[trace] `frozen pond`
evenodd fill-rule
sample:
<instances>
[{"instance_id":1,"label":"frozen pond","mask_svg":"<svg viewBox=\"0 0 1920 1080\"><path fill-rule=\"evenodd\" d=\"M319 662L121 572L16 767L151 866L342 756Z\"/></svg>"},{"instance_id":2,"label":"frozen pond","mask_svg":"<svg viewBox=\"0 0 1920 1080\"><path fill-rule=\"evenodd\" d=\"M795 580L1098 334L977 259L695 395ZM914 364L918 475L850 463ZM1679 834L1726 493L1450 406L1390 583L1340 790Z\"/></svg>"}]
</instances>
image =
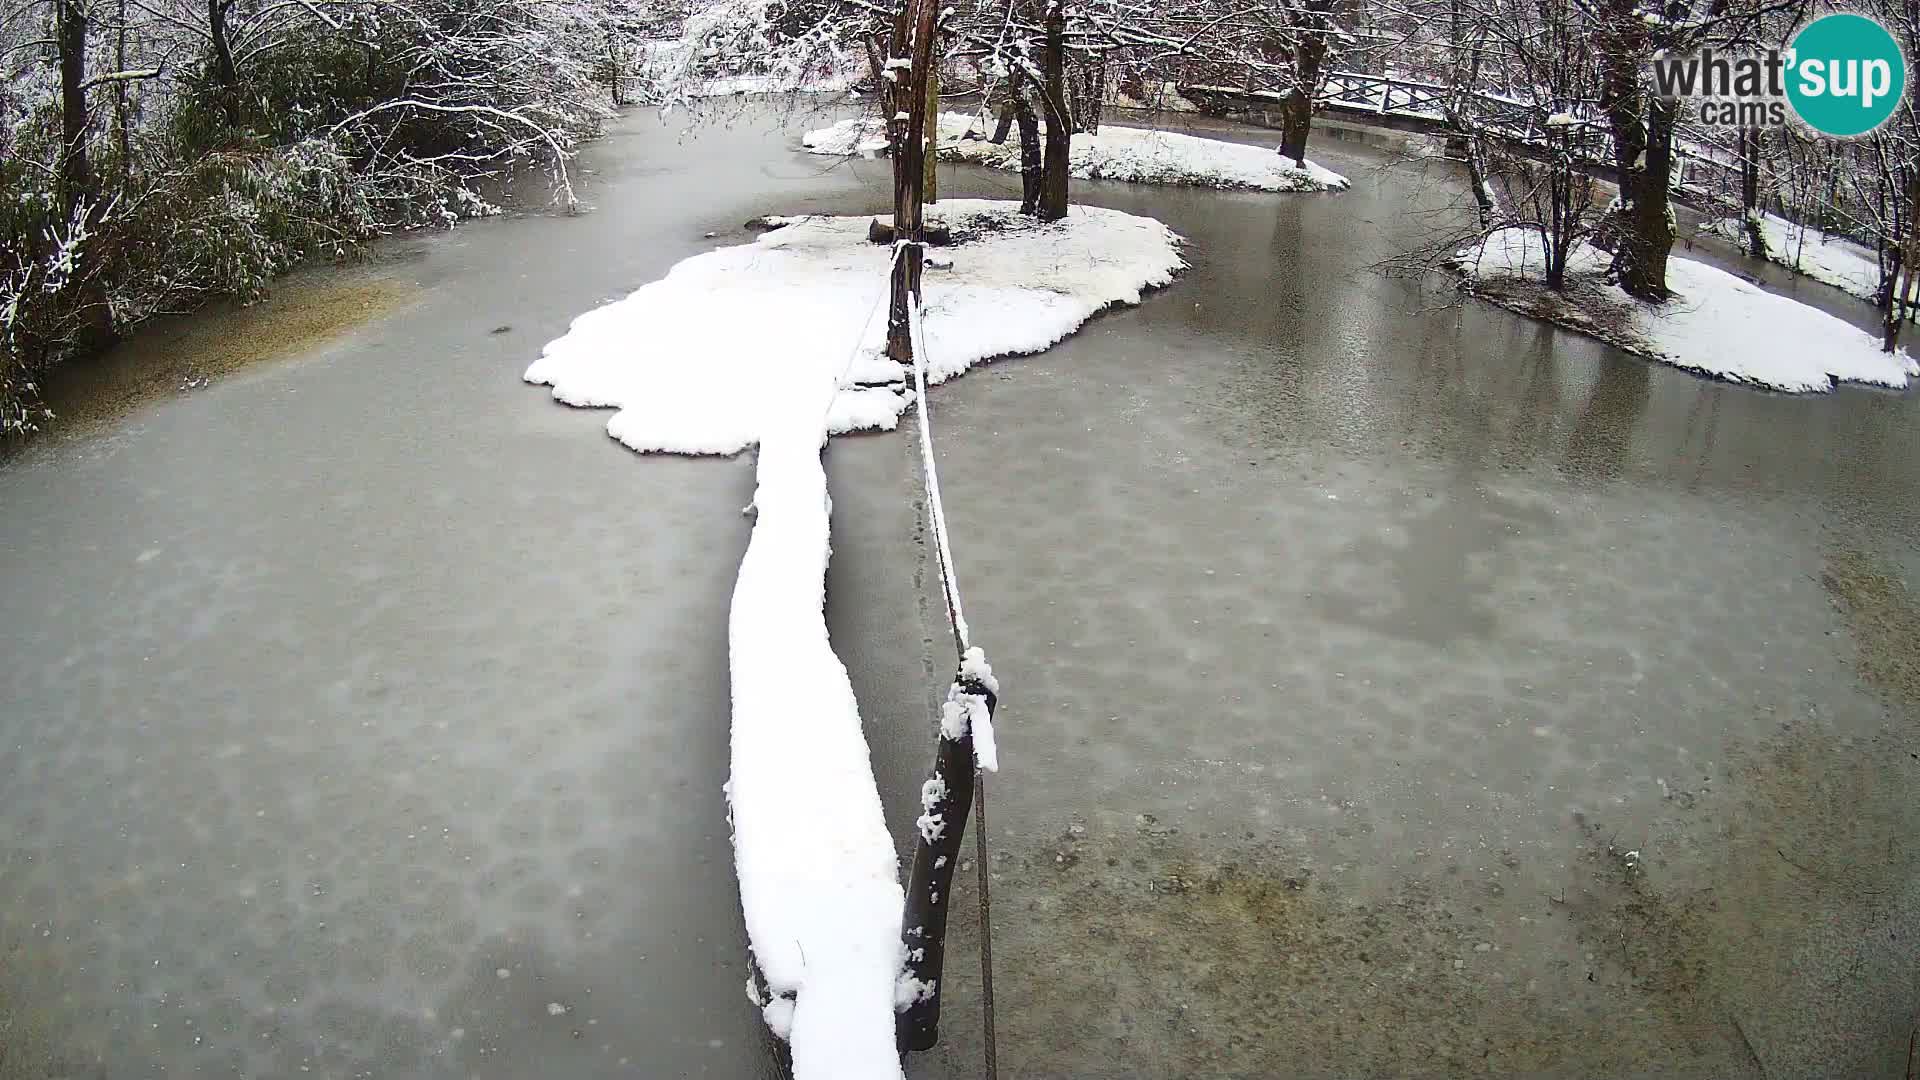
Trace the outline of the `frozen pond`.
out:
<instances>
[{"instance_id":1,"label":"frozen pond","mask_svg":"<svg viewBox=\"0 0 1920 1080\"><path fill-rule=\"evenodd\" d=\"M1003 771L992 785L1000 1061L1004 1076L1499 1075L1897 1075L1920 986L1920 682L1915 666L1920 416L1912 399L1858 389L1798 400L1704 382L1478 304L1458 305L1367 269L1419 234L1425 193L1373 148L1324 140L1313 156L1356 180L1341 196L1229 195L1080 183L1077 198L1161 218L1193 241L1191 273L1140 308L1102 317L1047 355L993 364L935 392L944 478L971 618L1003 681ZM637 459L601 434L602 415L559 407L517 375L572 316L655 277L764 212L877 210L890 195L883 164L808 159L764 119L684 134L639 116L583 155L592 215L512 218L394 242L353 278L397 298L327 343L31 447L0 465L0 1076L776 1076L779 1067L743 994L743 950L720 787L727 765L726 611L752 477L745 460ZM869 722L877 772L903 843L947 661L918 520L909 438L839 439L828 453L836 513L829 619ZM970 887L958 896L947 1045L913 1074L978 1076ZM1017 177L954 173L943 193L1007 195Z\"/></svg>"}]
</instances>

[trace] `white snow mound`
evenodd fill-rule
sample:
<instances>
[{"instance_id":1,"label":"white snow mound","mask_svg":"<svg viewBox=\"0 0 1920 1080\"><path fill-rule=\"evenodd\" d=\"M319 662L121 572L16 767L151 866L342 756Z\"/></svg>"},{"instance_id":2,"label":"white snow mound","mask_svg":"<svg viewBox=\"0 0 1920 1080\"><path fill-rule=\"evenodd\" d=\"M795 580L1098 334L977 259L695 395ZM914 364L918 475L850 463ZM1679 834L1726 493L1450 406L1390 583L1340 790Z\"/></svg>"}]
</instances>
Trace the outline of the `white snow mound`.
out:
<instances>
[{"instance_id":1,"label":"white snow mound","mask_svg":"<svg viewBox=\"0 0 1920 1080\"><path fill-rule=\"evenodd\" d=\"M787 219L755 241L691 257L627 297L582 315L524 372L526 381L552 385L555 398L573 405L616 407L607 432L635 450L729 455L759 441L762 432L797 408L797 390L837 386L825 419L829 433L893 428L910 400L901 368L883 356L889 246L867 242L868 216L810 216ZM975 238L932 251L953 260L952 268L925 270L923 292L930 379L937 384L993 357L1042 352L1108 306L1139 303L1144 289L1166 285L1184 265L1177 235L1154 219L1097 207L1074 206L1063 221L1045 224L1019 214L1013 202L950 199L927 209L929 222Z\"/></svg>"},{"instance_id":2,"label":"white snow mound","mask_svg":"<svg viewBox=\"0 0 1920 1080\"><path fill-rule=\"evenodd\" d=\"M1611 256L1583 244L1569 258L1569 279L1586 278L1612 310L1587 315L1613 314L1618 327L1583 318L1597 336L1645 357L1726 380L1788 392L1828 392L1839 381L1903 388L1920 372L1920 365L1903 349L1890 354L1881 351L1879 338L1827 313L1764 289L1723 270L1676 256L1668 262L1667 285L1675 297L1657 306L1635 300L1614 286L1599 283ZM1454 254L1454 264L1473 284L1495 286L1521 278L1543 278L1545 247L1537 229L1508 227Z\"/></svg>"},{"instance_id":3,"label":"white snow mound","mask_svg":"<svg viewBox=\"0 0 1920 1080\"><path fill-rule=\"evenodd\" d=\"M1097 134L1074 134L1069 148L1070 173L1079 178L1245 190L1292 192L1342 190L1350 186L1348 179L1309 160L1302 169L1271 149L1161 130L1103 124ZM939 123L939 154L943 158L1017 172L1021 164L1017 134L997 145L987 141L993 123L967 114L941 113ZM885 122L873 117L848 119L803 135L802 146L811 153L838 156L869 156L886 150Z\"/></svg>"},{"instance_id":4,"label":"white snow mound","mask_svg":"<svg viewBox=\"0 0 1920 1080\"><path fill-rule=\"evenodd\" d=\"M824 578L829 552L829 498L820 456L823 415L834 385L779 380L794 393L787 416L761 432L755 498L756 520L729 609L729 657L732 692L731 770L727 788L742 909L755 960L773 996L762 1008L767 1024L791 1043L795 1080L899 1080L901 1072L895 1045L894 994L903 959L901 928L904 900L893 845L884 820L856 702L845 668L831 649L824 617Z\"/></svg>"}]
</instances>

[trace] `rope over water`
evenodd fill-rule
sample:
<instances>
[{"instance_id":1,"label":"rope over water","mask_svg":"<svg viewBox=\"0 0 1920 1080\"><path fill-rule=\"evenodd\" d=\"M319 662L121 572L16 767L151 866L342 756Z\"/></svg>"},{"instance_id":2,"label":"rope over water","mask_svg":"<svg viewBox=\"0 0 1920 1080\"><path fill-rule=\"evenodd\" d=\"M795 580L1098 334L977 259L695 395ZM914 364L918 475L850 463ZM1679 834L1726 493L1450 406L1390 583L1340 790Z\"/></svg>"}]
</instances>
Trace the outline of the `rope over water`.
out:
<instances>
[{"instance_id":1,"label":"rope over water","mask_svg":"<svg viewBox=\"0 0 1920 1080\"><path fill-rule=\"evenodd\" d=\"M908 296L909 330L913 346L916 407L928 517L935 535L936 557L958 661L963 665L972 646L954 566L933 447L927 391L928 348L918 295ZM983 1010L984 1074L987 1080L997 1080L997 1049L992 971L991 913L988 853L985 776L976 761L973 780L976 835L976 859Z\"/></svg>"}]
</instances>

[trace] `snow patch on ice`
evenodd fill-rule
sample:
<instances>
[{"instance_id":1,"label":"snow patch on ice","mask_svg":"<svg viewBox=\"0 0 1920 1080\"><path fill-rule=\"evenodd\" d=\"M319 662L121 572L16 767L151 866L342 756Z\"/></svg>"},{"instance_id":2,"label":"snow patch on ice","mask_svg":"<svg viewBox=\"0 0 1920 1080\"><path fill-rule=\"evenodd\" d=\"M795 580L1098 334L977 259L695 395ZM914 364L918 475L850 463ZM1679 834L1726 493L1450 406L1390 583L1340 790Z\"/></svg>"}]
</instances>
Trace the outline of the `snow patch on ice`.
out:
<instances>
[{"instance_id":1,"label":"snow patch on ice","mask_svg":"<svg viewBox=\"0 0 1920 1080\"><path fill-rule=\"evenodd\" d=\"M1247 190L1290 192L1340 190L1351 186L1347 178L1307 160L1304 169L1270 149L1156 129L1103 124L1097 134L1074 134L1069 155L1071 175L1081 178ZM941 157L1014 172L1020 168L1020 150L1015 137L997 145L986 140L989 125L976 116L943 112L939 119L938 151ZM887 149L886 124L875 117L849 119L804 134L801 145L811 153L836 156L870 156Z\"/></svg>"},{"instance_id":2,"label":"snow patch on ice","mask_svg":"<svg viewBox=\"0 0 1920 1080\"><path fill-rule=\"evenodd\" d=\"M836 387L824 415L830 433L893 428L911 400L902 368L884 356L888 247L867 242L867 216L810 216L768 219L779 226L750 243L721 248L681 261L664 278L582 316L525 371L526 381L552 385L554 397L572 405L616 408L607 433L638 451L731 455L755 443L767 426L781 422L812 387ZM1062 222L1042 223L1018 213L1016 203L949 199L929 208L928 220L970 238L947 250L962 253L953 269L924 279L924 308L930 382L940 383L987 359L1043 351L1108 306L1138 304L1145 289L1166 285L1184 265L1177 235L1155 220L1104 208L1075 205Z\"/></svg>"},{"instance_id":3,"label":"snow patch on ice","mask_svg":"<svg viewBox=\"0 0 1920 1080\"><path fill-rule=\"evenodd\" d=\"M1659 306L1642 303L1601 279L1611 259L1607 253L1582 244L1569 258L1569 280L1602 310L1559 309L1557 321L1574 326L1639 355L1729 381L1789 392L1827 392L1838 380L1903 389L1920 371L1920 365L1903 349L1889 355L1881 351L1879 338L1823 311L1768 291L1723 270L1677 256L1669 260L1667 284L1675 297ZM1474 290L1506 302L1515 296L1502 288L1543 278L1545 246L1537 229L1509 227L1455 253L1453 261ZM1546 292L1542 286L1522 309L1536 311Z\"/></svg>"},{"instance_id":4,"label":"snow patch on ice","mask_svg":"<svg viewBox=\"0 0 1920 1080\"><path fill-rule=\"evenodd\" d=\"M890 834L885 827L856 702L844 667L830 648L823 614L824 576L828 555L829 503L820 454L825 413L836 389L832 379L809 381L803 371L769 378L790 395L785 416L769 415L759 432L755 523L734 592L729 624L729 653L733 707L730 806L742 908L754 956L774 998L762 1011L773 1029L787 1028L797 1078L851 1077L899 1080L892 1021L893 979L899 966L902 893Z\"/></svg>"}]
</instances>

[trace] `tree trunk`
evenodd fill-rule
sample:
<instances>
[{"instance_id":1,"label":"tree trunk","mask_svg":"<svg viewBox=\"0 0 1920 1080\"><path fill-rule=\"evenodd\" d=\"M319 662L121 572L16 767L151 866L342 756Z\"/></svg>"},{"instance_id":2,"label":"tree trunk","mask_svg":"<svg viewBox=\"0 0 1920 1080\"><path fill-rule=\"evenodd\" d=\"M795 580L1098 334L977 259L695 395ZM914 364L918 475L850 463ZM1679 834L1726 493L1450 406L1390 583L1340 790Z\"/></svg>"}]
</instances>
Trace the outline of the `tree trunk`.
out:
<instances>
[{"instance_id":1,"label":"tree trunk","mask_svg":"<svg viewBox=\"0 0 1920 1080\"><path fill-rule=\"evenodd\" d=\"M124 183L131 176L132 160L129 109L129 92L126 80L117 80L114 87L114 113L115 135L118 151L120 175ZM127 35L128 31L127 0L118 0L115 48L116 70L127 71Z\"/></svg>"},{"instance_id":2,"label":"tree trunk","mask_svg":"<svg viewBox=\"0 0 1920 1080\"><path fill-rule=\"evenodd\" d=\"M1076 134L1097 134L1101 118L1106 79L1106 54L1102 52L1083 53L1080 62L1069 65L1070 107Z\"/></svg>"},{"instance_id":3,"label":"tree trunk","mask_svg":"<svg viewBox=\"0 0 1920 1080\"><path fill-rule=\"evenodd\" d=\"M1492 180L1488 172L1482 139L1470 134L1460 136L1461 146L1476 207L1479 226L1483 230L1491 229L1494 224L1497 210Z\"/></svg>"},{"instance_id":4,"label":"tree trunk","mask_svg":"<svg viewBox=\"0 0 1920 1080\"><path fill-rule=\"evenodd\" d=\"M922 203L924 191L928 88L937 7L934 0L912 0L896 20L890 56L907 60L910 66L903 76L894 68L895 79L884 84L893 145L894 212L893 219L895 245L904 245L894 260L891 283L887 350L890 358L905 365L914 362L908 299L919 297L925 236ZM891 118L907 114L904 124Z\"/></svg>"},{"instance_id":5,"label":"tree trunk","mask_svg":"<svg viewBox=\"0 0 1920 1080\"><path fill-rule=\"evenodd\" d=\"M1294 84L1282 103L1282 139L1279 154L1295 161L1297 167L1304 168L1312 121L1312 100L1329 48L1331 1L1327 0L1309 0L1295 17L1298 21L1294 29L1296 39Z\"/></svg>"},{"instance_id":6,"label":"tree trunk","mask_svg":"<svg viewBox=\"0 0 1920 1080\"><path fill-rule=\"evenodd\" d=\"M925 108L927 116L923 166L924 170L923 183L924 202L930 204L938 201L937 173L939 98L939 49L937 36L930 53L929 70L926 74Z\"/></svg>"},{"instance_id":7,"label":"tree trunk","mask_svg":"<svg viewBox=\"0 0 1920 1080\"><path fill-rule=\"evenodd\" d=\"M1026 77L1016 70L1013 77L1012 96L1012 107L1019 134L1022 189L1022 212L1031 215L1038 215L1043 180L1042 176L1043 162L1038 118L1026 93Z\"/></svg>"},{"instance_id":8,"label":"tree trunk","mask_svg":"<svg viewBox=\"0 0 1920 1080\"><path fill-rule=\"evenodd\" d=\"M1740 130L1739 137L1741 168L1742 218L1748 255L1762 260L1767 257L1767 246L1761 225L1760 192L1760 159L1762 152L1762 133L1760 129L1751 127Z\"/></svg>"},{"instance_id":9,"label":"tree trunk","mask_svg":"<svg viewBox=\"0 0 1920 1080\"><path fill-rule=\"evenodd\" d=\"M1892 353L1897 348L1903 320L1902 294L1907 290L1901 281L1901 276L1904 251L1896 246L1891 250L1886 299L1883 309L1883 352ZM1904 285L1911 286L1911 279ZM1909 280L1914 275L1909 271Z\"/></svg>"},{"instance_id":10,"label":"tree trunk","mask_svg":"<svg viewBox=\"0 0 1920 1080\"><path fill-rule=\"evenodd\" d=\"M85 84L88 25L83 0L58 0L57 44L60 72L62 137L63 141L59 175L63 210L69 220L92 188L92 174L88 149L89 117Z\"/></svg>"},{"instance_id":11,"label":"tree trunk","mask_svg":"<svg viewBox=\"0 0 1920 1080\"><path fill-rule=\"evenodd\" d=\"M64 224L71 225L85 213L89 232L94 225L91 198L95 193L88 141L90 124L86 84L88 17L83 0L59 0L56 12L56 40L60 71L61 116L63 145L60 159L59 182ZM82 351L94 351L112 340L114 332L112 310L96 270L98 242L89 241L81 245L70 279L74 281L74 310L78 323L72 341Z\"/></svg>"},{"instance_id":12,"label":"tree trunk","mask_svg":"<svg viewBox=\"0 0 1920 1080\"><path fill-rule=\"evenodd\" d=\"M1306 148L1311 128L1311 100L1296 84L1288 93L1281 106L1282 122L1282 139L1279 152L1282 156L1293 160L1297 167L1304 167Z\"/></svg>"},{"instance_id":13,"label":"tree trunk","mask_svg":"<svg viewBox=\"0 0 1920 1080\"><path fill-rule=\"evenodd\" d=\"M1906 234L1903 245L1897 232L1890 250L1890 267L1887 279L1887 297L1883 315L1883 352L1892 353L1898 346L1902 325L1911 315L1916 296L1920 296L1920 245L1920 169L1916 169L1909 187L1904 225ZM1901 223L1896 211L1896 228Z\"/></svg>"},{"instance_id":14,"label":"tree trunk","mask_svg":"<svg viewBox=\"0 0 1920 1080\"><path fill-rule=\"evenodd\" d=\"M612 103L615 108L622 108L627 104L624 88L625 59L620 48L619 37L620 31L616 28L609 28L606 33L606 51L609 70L609 89Z\"/></svg>"},{"instance_id":15,"label":"tree trunk","mask_svg":"<svg viewBox=\"0 0 1920 1080\"><path fill-rule=\"evenodd\" d=\"M1602 90L1601 104L1613 136L1620 207L1608 225L1615 245L1613 267L1620 286L1632 296L1651 301L1666 299L1665 272L1674 233L1668 216L1672 134L1678 115L1674 101L1647 98L1639 80L1646 51L1646 24L1640 19L1633 0L1610 0L1606 8L1608 25L1601 39Z\"/></svg>"},{"instance_id":16,"label":"tree trunk","mask_svg":"<svg viewBox=\"0 0 1920 1080\"><path fill-rule=\"evenodd\" d=\"M1678 111L1674 102L1656 99L1648 103L1648 138L1642 167L1630 171L1634 194L1622 217L1624 226L1614 258L1620 286L1630 295L1649 301L1664 300L1669 294L1664 281L1674 235L1670 207L1670 179L1672 156L1672 138Z\"/></svg>"},{"instance_id":17,"label":"tree trunk","mask_svg":"<svg viewBox=\"0 0 1920 1080\"><path fill-rule=\"evenodd\" d=\"M238 128L240 124L240 104L237 72L232 53L227 17L234 0L208 0L209 33L212 51L212 74L218 95L222 117L229 128Z\"/></svg>"},{"instance_id":18,"label":"tree trunk","mask_svg":"<svg viewBox=\"0 0 1920 1080\"><path fill-rule=\"evenodd\" d=\"M886 46L886 36L881 34L876 34L872 37L863 39L875 93L881 96L883 104L891 104L888 94L888 84L884 77L884 53Z\"/></svg>"},{"instance_id":19,"label":"tree trunk","mask_svg":"<svg viewBox=\"0 0 1920 1080\"><path fill-rule=\"evenodd\" d=\"M1042 96L1046 119L1044 166L1038 217L1049 222L1066 217L1069 197L1069 177L1072 122L1068 112L1064 71L1065 53L1064 39L1066 18L1062 0L1049 0L1042 60L1045 79Z\"/></svg>"}]
</instances>

